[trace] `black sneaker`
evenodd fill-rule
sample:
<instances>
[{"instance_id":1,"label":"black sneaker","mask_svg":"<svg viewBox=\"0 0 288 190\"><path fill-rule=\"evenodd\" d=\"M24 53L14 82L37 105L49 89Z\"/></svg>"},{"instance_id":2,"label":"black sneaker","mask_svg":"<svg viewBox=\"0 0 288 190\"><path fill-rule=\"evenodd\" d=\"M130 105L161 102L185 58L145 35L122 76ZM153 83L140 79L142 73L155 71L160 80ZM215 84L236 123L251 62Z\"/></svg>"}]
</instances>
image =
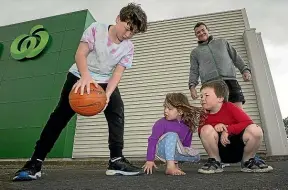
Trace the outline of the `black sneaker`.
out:
<instances>
[{"instance_id":1,"label":"black sneaker","mask_svg":"<svg viewBox=\"0 0 288 190\"><path fill-rule=\"evenodd\" d=\"M241 164L241 171L243 172L247 172L249 173L254 172L263 173L272 171L273 169L272 167L267 165L263 160L259 158L255 159L256 158L250 158L249 160Z\"/></svg>"},{"instance_id":2,"label":"black sneaker","mask_svg":"<svg viewBox=\"0 0 288 190\"><path fill-rule=\"evenodd\" d=\"M22 181L35 180L41 177L41 173L42 161L36 160L31 160L27 161L23 168L22 168L16 172L14 178L13 176L13 181Z\"/></svg>"},{"instance_id":3,"label":"black sneaker","mask_svg":"<svg viewBox=\"0 0 288 190\"><path fill-rule=\"evenodd\" d=\"M199 173L206 174L220 173L223 172L223 168L221 163L214 158L208 158L208 160L198 171Z\"/></svg>"},{"instance_id":4,"label":"black sneaker","mask_svg":"<svg viewBox=\"0 0 288 190\"><path fill-rule=\"evenodd\" d=\"M123 157L118 157L120 158L111 159L109 160L109 164L108 168L106 172L106 175L125 175L129 176L143 174L144 172L142 171L143 169L132 165L127 159Z\"/></svg>"}]
</instances>

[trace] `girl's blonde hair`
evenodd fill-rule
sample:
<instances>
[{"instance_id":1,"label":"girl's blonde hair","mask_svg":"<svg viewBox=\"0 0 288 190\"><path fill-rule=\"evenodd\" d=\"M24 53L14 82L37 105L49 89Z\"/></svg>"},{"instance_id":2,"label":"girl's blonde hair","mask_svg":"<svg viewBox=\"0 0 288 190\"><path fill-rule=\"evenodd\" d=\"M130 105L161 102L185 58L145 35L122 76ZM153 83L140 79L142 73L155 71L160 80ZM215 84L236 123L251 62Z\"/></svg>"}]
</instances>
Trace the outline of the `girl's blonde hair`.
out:
<instances>
[{"instance_id":1,"label":"girl's blonde hair","mask_svg":"<svg viewBox=\"0 0 288 190\"><path fill-rule=\"evenodd\" d=\"M187 97L187 96L181 93L168 93L166 96L164 103L164 106L168 107L172 107L171 106L177 109L179 113L180 112L183 112L182 118L184 122L190 129L193 133L197 128L198 126L202 124L205 114L203 108L191 106Z\"/></svg>"}]
</instances>

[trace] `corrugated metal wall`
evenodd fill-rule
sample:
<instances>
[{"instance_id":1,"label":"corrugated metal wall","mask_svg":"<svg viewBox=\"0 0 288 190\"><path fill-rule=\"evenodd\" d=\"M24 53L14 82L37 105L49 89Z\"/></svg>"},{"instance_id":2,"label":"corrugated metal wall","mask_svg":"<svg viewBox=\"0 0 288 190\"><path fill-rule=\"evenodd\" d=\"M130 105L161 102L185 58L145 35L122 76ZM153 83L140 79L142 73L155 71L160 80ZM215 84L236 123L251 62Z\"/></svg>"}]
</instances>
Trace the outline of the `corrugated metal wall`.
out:
<instances>
[{"instance_id":1,"label":"corrugated metal wall","mask_svg":"<svg viewBox=\"0 0 288 190\"><path fill-rule=\"evenodd\" d=\"M119 86L125 106L125 142L124 155L130 157L146 157L147 139L150 135L152 126L156 120L163 116L163 103L166 93L173 92L183 92L192 100L188 88L188 80L190 64L189 56L192 49L197 46L197 41L194 35L193 30L194 25L199 21L205 22L208 26L212 35L217 38L225 38L232 44L242 57L247 64L248 60L242 35L248 23L244 23L245 18L242 14L242 10L235 10L226 12L196 16L153 22L149 23L149 28L147 33L135 36L133 40L135 47L135 56L132 68L126 72ZM103 114L93 117L86 118L78 115L73 154L73 158L94 157L109 157L108 140L108 128ZM245 110L257 124L261 125L259 113L256 101L255 93L252 82L244 83L240 74L238 73L238 78L242 87L246 99ZM194 134L193 143L195 148L199 148L201 153L205 154L205 151L197 134ZM195 100L192 105L200 106L199 100ZM265 151L265 143L262 144L261 151Z\"/></svg>"}]
</instances>

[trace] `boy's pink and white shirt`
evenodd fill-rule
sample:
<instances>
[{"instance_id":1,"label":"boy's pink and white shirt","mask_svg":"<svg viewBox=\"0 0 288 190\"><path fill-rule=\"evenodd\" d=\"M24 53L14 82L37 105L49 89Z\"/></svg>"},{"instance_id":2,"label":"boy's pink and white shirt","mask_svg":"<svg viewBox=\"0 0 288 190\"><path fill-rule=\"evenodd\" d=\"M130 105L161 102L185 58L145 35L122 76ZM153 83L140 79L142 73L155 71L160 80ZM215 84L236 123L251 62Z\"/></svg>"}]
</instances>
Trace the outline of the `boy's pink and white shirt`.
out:
<instances>
[{"instance_id":1,"label":"boy's pink and white shirt","mask_svg":"<svg viewBox=\"0 0 288 190\"><path fill-rule=\"evenodd\" d=\"M109 80L117 64L124 66L126 68L131 68L132 64L134 52L134 47L133 43L129 40L123 40L120 44L116 44L112 42L109 38L108 31L109 25L103 24L96 22L94 22L85 30L82 36L81 41L83 42L87 42L89 47L90 52L87 57L87 61L88 69L93 79L98 83L108 83ZM81 77L78 68L75 62L68 71L72 73L76 76Z\"/></svg>"}]
</instances>

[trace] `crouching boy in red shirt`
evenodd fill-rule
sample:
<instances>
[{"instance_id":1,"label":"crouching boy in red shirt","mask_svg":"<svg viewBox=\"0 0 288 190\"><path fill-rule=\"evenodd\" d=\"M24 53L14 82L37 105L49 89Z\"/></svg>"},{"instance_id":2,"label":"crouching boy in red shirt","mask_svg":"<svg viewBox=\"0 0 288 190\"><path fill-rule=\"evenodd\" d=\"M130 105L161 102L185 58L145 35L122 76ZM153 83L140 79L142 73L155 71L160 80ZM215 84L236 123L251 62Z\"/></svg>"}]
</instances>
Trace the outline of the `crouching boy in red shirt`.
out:
<instances>
[{"instance_id":1,"label":"crouching boy in red shirt","mask_svg":"<svg viewBox=\"0 0 288 190\"><path fill-rule=\"evenodd\" d=\"M261 128L253 122L249 116L244 111L233 104L234 103L227 102L228 92L228 88L224 82L220 81L212 81L203 84L201 88L201 103L207 114L205 120L204 125L198 128L198 132L203 145L209 157L207 163L205 163L203 167L198 170L199 173L209 174L223 172L223 168L221 163L234 163L241 162L241 172L268 172L274 169L270 166L269 166L262 160L258 158L256 160L255 155L261 145L263 137L263 132Z\"/></svg>"}]
</instances>

